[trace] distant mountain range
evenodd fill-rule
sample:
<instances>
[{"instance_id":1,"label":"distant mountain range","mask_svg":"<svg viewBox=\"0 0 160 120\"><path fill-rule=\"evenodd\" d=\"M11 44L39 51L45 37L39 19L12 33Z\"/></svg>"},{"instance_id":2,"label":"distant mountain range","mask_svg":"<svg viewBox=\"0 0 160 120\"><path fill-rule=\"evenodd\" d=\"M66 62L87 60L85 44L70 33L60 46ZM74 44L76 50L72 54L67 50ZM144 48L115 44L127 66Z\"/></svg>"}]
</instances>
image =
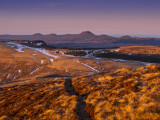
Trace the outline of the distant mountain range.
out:
<instances>
[{"instance_id":1,"label":"distant mountain range","mask_svg":"<svg viewBox=\"0 0 160 120\"><path fill-rule=\"evenodd\" d=\"M48 44L49 45L56 47L71 47L75 48L79 47L90 48L97 48L114 47L136 45L147 45L160 46L160 38L141 38L137 37L125 36L119 37L119 38L106 35L96 35L89 31L85 31L79 34L66 34L62 35L52 34L45 35L38 33L31 35L0 35L0 40L28 40L32 41L37 40L42 40Z\"/></svg>"}]
</instances>

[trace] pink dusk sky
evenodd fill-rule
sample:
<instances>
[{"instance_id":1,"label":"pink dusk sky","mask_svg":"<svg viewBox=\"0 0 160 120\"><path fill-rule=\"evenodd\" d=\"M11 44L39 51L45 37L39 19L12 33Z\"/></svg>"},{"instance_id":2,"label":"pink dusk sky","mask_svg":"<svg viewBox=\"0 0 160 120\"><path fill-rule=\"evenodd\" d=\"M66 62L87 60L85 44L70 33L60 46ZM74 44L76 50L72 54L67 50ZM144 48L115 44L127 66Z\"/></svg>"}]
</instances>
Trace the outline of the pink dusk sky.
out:
<instances>
[{"instance_id":1,"label":"pink dusk sky","mask_svg":"<svg viewBox=\"0 0 160 120\"><path fill-rule=\"evenodd\" d=\"M84 0L80 1L72 0L65 1L67 0L5 0L4 2L0 1L0 34L29 34L40 33L44 34L55 33L60 34L75 33L79 33L83 31L89 30L96 34L105 34L118 36L121 35L129 35L149 37L160 37L160 0Z\"/></svg>"}]
</instances>

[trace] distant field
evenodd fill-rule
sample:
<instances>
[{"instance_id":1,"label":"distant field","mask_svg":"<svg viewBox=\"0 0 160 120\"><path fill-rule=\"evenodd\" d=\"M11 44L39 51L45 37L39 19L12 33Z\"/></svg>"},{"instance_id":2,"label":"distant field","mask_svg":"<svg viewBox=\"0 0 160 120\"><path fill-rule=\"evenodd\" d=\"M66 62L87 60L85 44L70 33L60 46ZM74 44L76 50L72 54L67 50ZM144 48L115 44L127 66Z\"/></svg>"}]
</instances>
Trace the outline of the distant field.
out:
<instances>
[{"instance_id":1,"label":"distant field","mask_svg":"<svg viewBox=\"0 0 160 120\"><path fill-rule=\"evenodd\" d=\"M153 55L160 54L160 47L152 46L124 46L116 49L112 49L109 51L115 51L128 54L148 54Z\"/></svg>"},{"instance_id":2,"label":"distant field","mask_svg":"<svg viewBox=\"0 0 160 120\"><path fill-rule=\"evenodd\" d=\"M115 61L108 59L93 59L80 57L76 57L64 54L65 51L66 53L66 49L60 49L46 50L43 48L37 48L27 47L22 45L17 42L10 43L6 42L7 43L1 43L0 46L0 82L1 86L13 85L20 84L24 84L32 82L36 80L37 83L37 78L40 78L46 76L53 75L55 79L58 77L73 77L90 75L95 74L98 72L96 71L100 72L113 71L117 69L124 68L130 69L131 68L137 68L145 65L140 63L134 62L127 62Z\"/></svg>"},{"instance_id":3,"label":"distant field","mask_svg":"<svg viewBox=\"0 0 160 120\"><path fill-rule=\"evenodd\" d=\"M122 47L114 49L106 49L106 52L96 53L93 55L97 57L108 58L113 58L117 59L130 60L139 61L153 63L160 63L160 47L148 46L126 46Z\"/></svg>"}]
</instances>

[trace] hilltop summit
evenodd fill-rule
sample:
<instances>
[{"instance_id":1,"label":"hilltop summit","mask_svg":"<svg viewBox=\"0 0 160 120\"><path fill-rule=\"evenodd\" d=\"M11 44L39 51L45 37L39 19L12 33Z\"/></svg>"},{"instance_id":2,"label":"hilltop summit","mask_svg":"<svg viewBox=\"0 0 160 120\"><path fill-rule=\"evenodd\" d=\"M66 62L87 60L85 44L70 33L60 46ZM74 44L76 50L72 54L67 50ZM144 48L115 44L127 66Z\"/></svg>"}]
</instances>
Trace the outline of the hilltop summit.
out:
<instances>
[{"instance_id":1,"label":"hilltop summit","mask_svg":"<svg viewBox=\"0 0 160 120\"><path fill-rule=\"evenodd\" d=\"M42 36L44 34L38 33L36 33L32 35L36 36Z\"/></svg>"},{"instance_id":2,"label":"hilltop summit","mask_svg":"<svg viewBox=\"0 0 160 120\"><path fill-rule=\"evenodd\" d=\"M132 37L128 35L126 35L119 38L123 39L131 39Z\"/></svg>"},{"instance_id":3,"label":"hilltop summit","mask_svg":"<svg viewBox=\"0 0 160 120\"><path fill-rule=\"evenodd\" d=\"M160 39L158 38L140 38L128 36L128 35L120 37L119 38L106 35L105 34L101 35L96 35L93 33L89 31L84 31L78 34L65 34L61 35L55 34L50 34L44 35L40 33L38 33L31 35L0 35L0 40L31 40L29 41L36 40L42 40L48 44L54 47L68 47L66 48L73 47L71 48L77 47L84 48L88 47L93 48L101 48L112 47L116 47L132 45L149 45L156 46L160 45Z\"/></svg>"},{"instance_id":4,"label":"hilltop summit","mask_svg":"<svg viewBox=\"0 0 160 120\"><path fill-rule=\"evenodd\" d=\"M79 34L84 35L92 35L90 36L94 35L96 35L89 31L84 31Z\"/></svg>"}]
</instances>

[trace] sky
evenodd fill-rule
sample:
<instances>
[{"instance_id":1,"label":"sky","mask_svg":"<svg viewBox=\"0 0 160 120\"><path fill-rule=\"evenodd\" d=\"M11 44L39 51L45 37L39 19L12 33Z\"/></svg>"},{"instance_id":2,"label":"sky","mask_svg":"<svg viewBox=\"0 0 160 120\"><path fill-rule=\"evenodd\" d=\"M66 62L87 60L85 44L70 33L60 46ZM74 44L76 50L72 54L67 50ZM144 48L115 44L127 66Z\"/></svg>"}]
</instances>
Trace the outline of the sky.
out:
<instances>
[{"instance_id":1,"label":"sky","mask_svg":"<svg viewBox=\"0 0 160 120\"><path fill-rule=\"evenodd\" d=\"M32 34L37 33L48 34L52 33L61 34L66 34L70 33L74 34L79 33L83 31L90 31L96 34L104 34L116 36L127 35L135 36L154 37L160 37L160 0L0 0L0 34Z\"/></svg>"}]
</instances>

